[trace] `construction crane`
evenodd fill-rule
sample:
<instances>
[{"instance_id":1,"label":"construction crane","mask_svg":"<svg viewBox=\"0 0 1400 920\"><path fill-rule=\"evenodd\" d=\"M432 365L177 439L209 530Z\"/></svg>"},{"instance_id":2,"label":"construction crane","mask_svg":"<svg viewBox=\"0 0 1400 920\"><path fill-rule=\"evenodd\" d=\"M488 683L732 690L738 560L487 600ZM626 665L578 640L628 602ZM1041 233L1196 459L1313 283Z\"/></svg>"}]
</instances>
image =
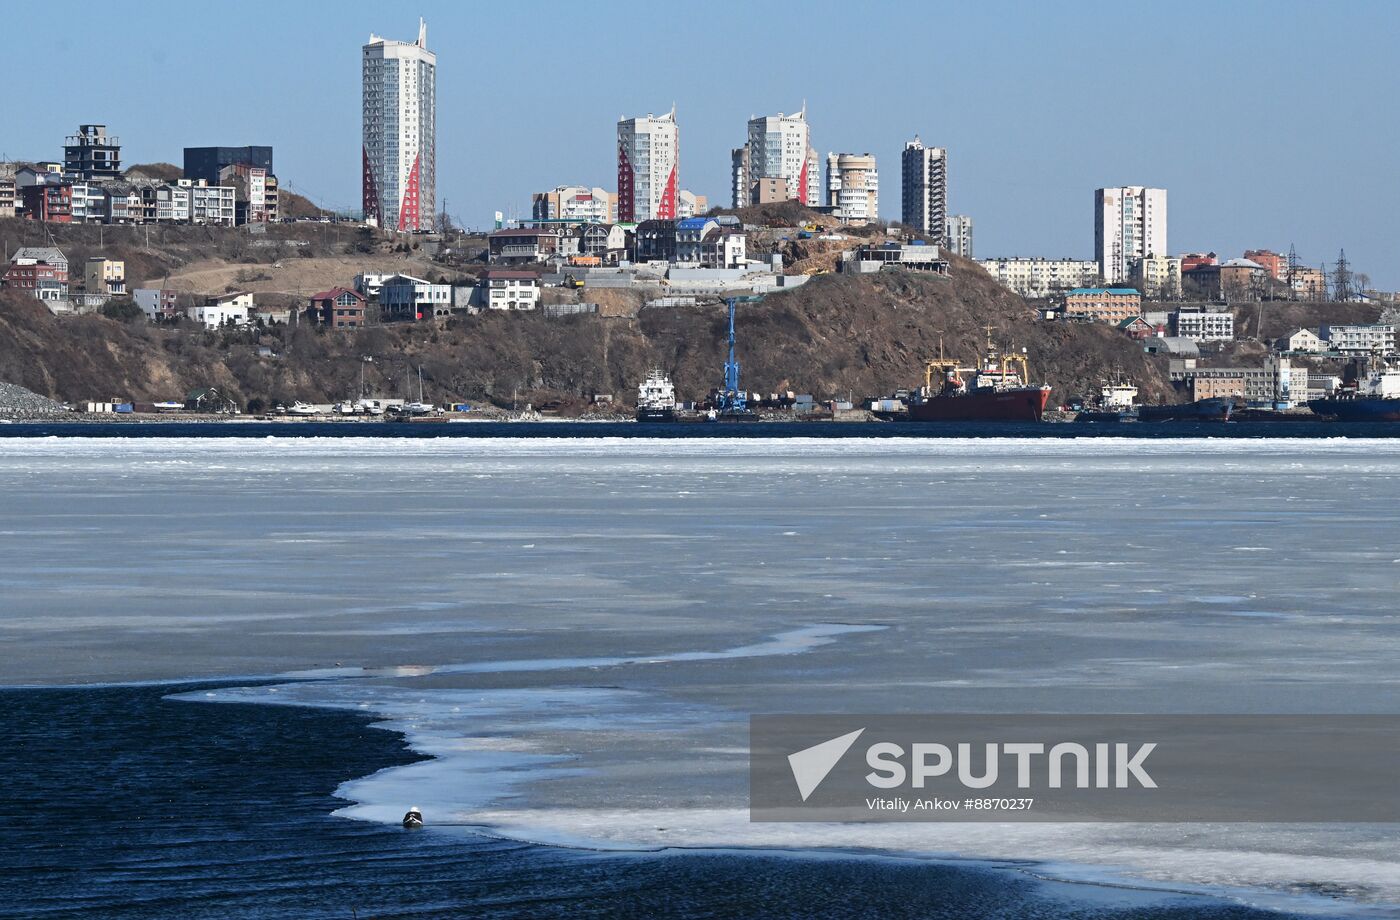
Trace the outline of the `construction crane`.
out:
<instances>
[{"instance_id":1,"label":"construction crane","mask_svg":"<svg viewBox=\"0 0 1400 920\"><path fill-rule=\"evenodd\" d=\"M763 300L762 295L744 295L725 298L728 311L728 357L725 365L723 386L715 407L721 415L744 415L749 412L745 395L740 388L740 366L735 353L735 319L737 303L753 303Z\"/></svg>"}]
</instances>

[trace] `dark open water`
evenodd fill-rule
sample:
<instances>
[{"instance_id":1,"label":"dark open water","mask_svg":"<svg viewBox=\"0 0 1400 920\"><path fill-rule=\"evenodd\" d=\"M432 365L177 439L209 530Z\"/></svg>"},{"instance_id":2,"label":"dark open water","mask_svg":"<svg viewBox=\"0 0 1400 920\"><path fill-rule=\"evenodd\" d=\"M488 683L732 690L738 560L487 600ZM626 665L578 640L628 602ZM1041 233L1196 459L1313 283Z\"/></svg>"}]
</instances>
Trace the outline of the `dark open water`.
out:
<instances>
[{"instance_id":1,"label":"dark open water","mask_svg":"<svg viewBox=\"0 0 1400 920\"><path fill-rule=\"evenodd\" d=\"M641 424L629 422L542 422L396 423L374 422L69 422L0 424L0 437L233 437L256 438L355 437L456 438L816 438L1119 438L1152 439L1212 437L1227 438L1400 438L1400 423L1365 423L1319 420L1291 422L1241 422L1219 423L1181 422L1107 424L999 422L947 423L866 423L798 422Z\"/></svg>"},{"instance_id":2,"label":"dark open water","mask_svg":"<svg viewBox=\"0 0 1400 920\"><path fill-rule=\"evenodd\" d=\"M797 858L775 853L697 852L602 854L520 844L445 830L410 832L331 816L341 803L330 794L340 782L414 759L395 734L370 727L366 718L350 713L291 707L180 702L165 696L196 688L190 685L0 691L0 918L297 918L487 917L492 918L644 917L1076 918L1083 920L1240 920L1283 916L1192 898L1041 882L1012 868L842 856Z\"/></svg>"}]
</instances>

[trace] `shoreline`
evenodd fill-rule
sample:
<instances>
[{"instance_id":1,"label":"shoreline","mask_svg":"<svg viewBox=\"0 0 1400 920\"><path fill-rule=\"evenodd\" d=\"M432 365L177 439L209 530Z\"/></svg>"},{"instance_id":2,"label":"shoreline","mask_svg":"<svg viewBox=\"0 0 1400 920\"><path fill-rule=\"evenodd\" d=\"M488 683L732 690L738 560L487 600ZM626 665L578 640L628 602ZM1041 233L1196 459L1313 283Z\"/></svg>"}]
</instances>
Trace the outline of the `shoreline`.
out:
<instances>
[{"instance_id":1,"label":"shoreline","mask_svg":"<svg viewBox=\"0 0 1400 920\"><path fill-rule=\"evenodd\" d=\"M450 835L460 832L574 856L622 859L666 859L726 855L749 860L783 859L812 863L852 861L985 872L1051 886L1058 901L1077 891L1083 899L1071 899L1078 908L1091 907L1117 895L1128 899L1125 908L1194 909L1189 917L1254 917L1284 920L1322 916L1400 916L1400 905L1370 905L1315 893L1300 893L1249 887L1217 886L1136 878L1111 865L1053 861L1032 857L994 857L879 847L724 843L680 844L615 843L531 835L489 820L431 822L426 825L426 832ZM435 764L447 766L455 759L433 751L414 731L384 712L369 713L333 704L285 700L213 699L205 684L205 694L170 694L163 699L182 702L301 707L368 718L370 728L392 733L408 751L423 759L398 767L388 767L344 783L331 794L354 804L334 810L335 817L392 829L398 821L353 813L367 803L353 798L357 788L387 772ZM215 690L236 691L244 688L221 682ZM519 795L509 783L502 792L507 799Z\"/></svg>"}]
</instances>

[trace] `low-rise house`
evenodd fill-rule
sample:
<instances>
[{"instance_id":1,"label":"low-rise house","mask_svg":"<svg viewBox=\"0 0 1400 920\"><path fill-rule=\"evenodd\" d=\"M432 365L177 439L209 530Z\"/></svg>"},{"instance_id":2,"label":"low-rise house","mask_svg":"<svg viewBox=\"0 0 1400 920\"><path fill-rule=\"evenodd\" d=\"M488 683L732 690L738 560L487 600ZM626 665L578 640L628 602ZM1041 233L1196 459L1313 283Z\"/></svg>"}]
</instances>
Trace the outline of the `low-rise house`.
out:
<instances>
[{"instance_id":1,"label":"low-rise house","mask_svg":"<svg viewBox=\"0 0 1400 920\"><path fill-rule=\"evenodd\" d=\"M176 291L168 289L134 289L133 294L133 299L135 303L152 322L173 320L181 314L178 304L178 296Z\"/></svg>"},{"instance_id":2,"label":"low-rise house","mask_svg":"<svg viewBox=\"0 0 1400 920\"><path fill-rule=\"evenodd\" d=\"M307 311L308 317L315 323L336 328L353 328L365 325L365 297L357 291L339 287L311 295Z\"/></svg>"},{"instance_id":3,"label":"low-rise house","mask_svg":"<svg viewBox=\"0 0 1400 920\"><path fill-rule=\"evenodd\" d=\"M701 244L700 263L701 267L721 269L740 268L747 264L746 245L747 237L742 231L721 227L708 230Z\"/></svg>"},{"instance_id":4,"label":"low-rise house","mask_svg":"<svg viewBox=\"0 0 1400 920\"><path fill-rule=\"evenodd\" d=\"M60 250L54 247L21 247L14 253L11 262L0 281L7 288L23 291L44 302L55 312L66 311L68 307L69 293L69 267L67 259Z\"/></svg>"},{"instance_id":5,"label":"low-rise house","mask_svg":"<svg viewBox=\"0 0 1400 920\"><path fill-rule=\"evenodd\" d=\"M536 272L500 270L493 269L483 273L478 282L480 305L486 309L503 310L535 310L540 296L540 277Z\"/></svg>"},{"instance_id":6,"label":"low-rise house","mask_svg":"<svg viewBox=\"0 0 1400 920\"><path fill-rule=\"evenodd\" d=\"M99 220L109 224L124 224L140 222L142 214L141 194L135 187L120 183L109 183L101 187L100 191L102 212Z\"/></svg>"},{"instance_id":7,"label":"low-rise house","mask_svg":"<svg viewBox=\"0 0 1400 920\"><path fill-rule=\"evenodd\" d=\"M1148 321L1143 315L1137 315L1121 320L1116 327L1129 337L1138 341L1165 334L1165 325L1157 326Z\"/></svg>"},{"instance_id":8,"label":"low-rise house","mask_svg":"<svg viewBox=\"0 0 1400 920\"><path fill-rule=\"evenodd\" d=\"M1171 314L1171 327L1174 336L1193 340L1197 342L1230 341L1234 339L1234 314L1229 310L1181 309Z\"/></svg>"},{"instance_id":9,"label":"low-rise house","mask_svg":"<svg viewBox=\"0 0 1400 920\"><path fill-rule=\"evenodd\" d=\"M398 274L384 280L380 286L379 299L381 317L384 321L397 320L427 320L451 314L453 300L451 284L434 284L412 276Z\"/></svg>"},{"instance_id":10,"label":"low-rise house","mask_svg":"<svg viewBox=\"0 0 1400 920\"><path fill-rule=\"evenodd\" d=\"M488 235L488 260L494 264L526 264L546 261L560 251L560 234L558 230L539 228L498 229Z\"/></svg>"},{"instance_id":11,"label":"low-rise house","mask_svg":"<svg viewBox=\"0 0 1400 920\"><path fill-rule=\"evenodd\" d=\"M182 184L166 184L155 187L155 220L159 223L187 223L190 219L190 208L191 194L189 186Z\"/></svg>"},{"instance_id":12,"label":"low-rise house","mask_svg":"<svg viewBox=\"0 0 1400 920\"><path fill-rule=\"evenodd\" d=\"M1301 328L1292 334L1278 339L1275 344L1276 350L1287 353L1302 353L1315 354L1325 352L1328 344L1317 334L1307 328Z\"/></svg>"},{"instance_id":13,"label":"low-rise house","mask_svg":"<svg viewBox=\"0 0 1400 920\"><path fill-rule=\"evenodd\" d=\"M124 261L95 256L88 258L85 264L84 281L85 291L90 294L104 294L110 296L124 295L126 292L124 270Z\"/></svg>"},{"instance_id":14,"label":"low-rise house","mask_svg":"<svg viewBox=\"0 0 1400 920\"><path fill-rule=\"evenodd\" d=\"M394 273L361 272L354 277L354 289L368 299L377 298L379 294L380 288L385 280L394 277Z\"/></svg>"},{"instance_id":15,"label":"low-rise house","mask_svg":"<svg viewBox=\"0 0 1400 920\"><path fill-rule=\"evenodd\" d=\"M253 294L245 292L238 292L211 297L204 304L187 308L186 315L191 319L202 324L209 329L216 329L224 327L240 327L248 325L254 304Z\"/></svg>"},{"instance_id":16,"label":"low-rise house","mask_svg":"<svg viewBox=\"0 0 1400 920\"><path fill-rule=\"evenodd\" d=\"M603 264L614 264L626 258L628 243L628 234L623 226L615 224L586 224L578 229L578 252L580 256L598 258Z\"/></svg>"},{"instance_id":17,"label":"low-rise house","mask_svg":"<svg viewBox=\"0 0 1400 920\"><path fill-rule=\"evenodd\" d=\"M1325 324L1320 327L1318 335L1326 344L1327 350L1349 356L1394 355L1397 350L1396 325L1383 323L1371 324Z\"/></svg>"},{"instance_id":18,"label":"low-rise house","mask_svg":"<svg viewBox=\"0 0 1400 920\"><path fill-rule=\"evenodd\" d=\"M1068 317L1116 324L1141 314L1141 294L1134 288L1077 288L1066 296L1065 312Z\"/></svg>"}]
</instances>

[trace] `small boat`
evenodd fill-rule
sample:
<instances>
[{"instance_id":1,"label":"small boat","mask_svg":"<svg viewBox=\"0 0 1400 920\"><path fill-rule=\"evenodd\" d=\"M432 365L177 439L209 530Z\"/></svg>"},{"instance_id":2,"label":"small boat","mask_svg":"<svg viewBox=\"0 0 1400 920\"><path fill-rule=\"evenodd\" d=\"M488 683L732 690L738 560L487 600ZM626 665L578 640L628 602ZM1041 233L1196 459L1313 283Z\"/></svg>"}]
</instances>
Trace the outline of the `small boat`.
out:
<instances>
[{"instance_id":1,"label":"small boat","mask_svg":"<svg viewBox=\"0 0 1400 920\"><path fill-rule=\"evenodd\" d=\"M313 406L297 401L285 410L288 415L307 417L314 416L319 414L319 410Z\"/></svg>"},{"instance_id":2,"label":"small boat","mask_svg":"<svg viewBox=\"0 0 1400 920\"><path fill-rule=\"evenodd\" d=\"M415 806L412 806L404 816L402 820L403 827L408 828L421 828L424 824L421 811Z\"/></svg>"}]
</instances>

